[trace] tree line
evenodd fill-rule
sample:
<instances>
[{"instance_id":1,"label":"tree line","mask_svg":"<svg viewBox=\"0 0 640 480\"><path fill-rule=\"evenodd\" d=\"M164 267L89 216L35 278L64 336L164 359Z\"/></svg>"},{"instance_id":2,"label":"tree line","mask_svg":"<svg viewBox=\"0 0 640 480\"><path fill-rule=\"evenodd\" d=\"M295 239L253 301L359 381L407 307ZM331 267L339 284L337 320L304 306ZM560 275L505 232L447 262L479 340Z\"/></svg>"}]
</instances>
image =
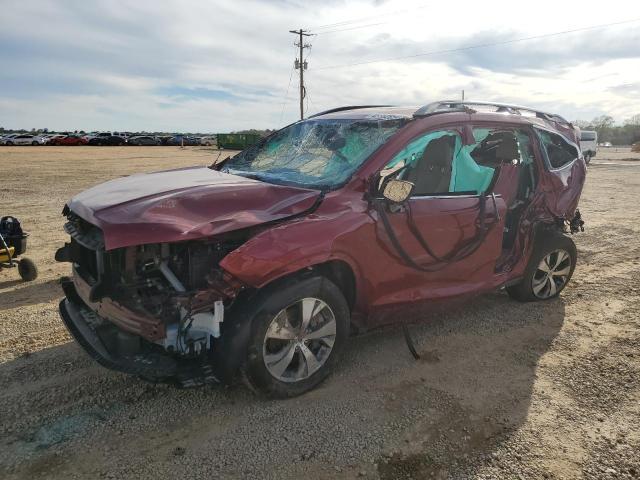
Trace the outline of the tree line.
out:
<instances>
[{"instance_id":1,"label":"tree line","mask_svg":"<svg viewBox=\"0 0 640 480\"><path fill-rule=\"evenodd\" d=\"M610 116L604 115L597 117L590 121L577 120L572 122L582 130L595 130L598 134L598 143L609 142L613 145L630 145L640 141L640 114L637 114L626 120L622 125L616 125L614 119Z\"/></svg>"}]
</instances>

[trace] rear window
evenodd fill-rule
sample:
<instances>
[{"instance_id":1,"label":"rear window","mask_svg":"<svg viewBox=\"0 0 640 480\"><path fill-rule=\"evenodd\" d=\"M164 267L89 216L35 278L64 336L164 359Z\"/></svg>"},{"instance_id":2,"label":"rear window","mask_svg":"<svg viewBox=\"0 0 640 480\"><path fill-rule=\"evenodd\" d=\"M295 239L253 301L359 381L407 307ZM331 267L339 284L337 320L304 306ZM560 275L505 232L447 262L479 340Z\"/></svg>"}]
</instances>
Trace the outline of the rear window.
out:
<instances>
[{"instance_id":1,"label":"rear window","mask_svg":"<svg viewBox=\"0 0 640 480\"><path fill-rule=\"evenodd\" d=\"M595 141L596 139L596 132L588 131L582 131L581 134L580 140L583 141Z\"/></svg>"},{"instance_id":2,"label":"rear window","mask_svg":"<svg viewBox=\"0 0 640 480\"><path fill-rule=\"evenodd\" d=\"M537 130L538 132L548 160L550 167L554 169L560 168L570 163L580 156L576 147L567 141L560 135L543 130Z\"/></svg>"}]
</instances>

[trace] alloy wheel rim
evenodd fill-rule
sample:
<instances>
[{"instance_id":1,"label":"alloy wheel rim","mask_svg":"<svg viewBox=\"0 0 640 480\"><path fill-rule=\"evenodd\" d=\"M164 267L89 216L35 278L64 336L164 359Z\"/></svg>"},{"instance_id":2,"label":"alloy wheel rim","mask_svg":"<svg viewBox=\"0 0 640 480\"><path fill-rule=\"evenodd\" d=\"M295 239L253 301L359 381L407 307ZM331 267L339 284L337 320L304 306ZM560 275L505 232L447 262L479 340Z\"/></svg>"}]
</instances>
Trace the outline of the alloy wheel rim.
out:
<instances>
[{"instance_id":1,"label":"alloy wheel rim","mask_svg":"<svg viewBox=\"0 0 640 480\"><path fill-rule=\"evenodd\" d=\"M549 298L557 294L566 285L571 269L571 255L565 250L555 250L544 257L539 264L534 275L532 282L532 287L534 295L538 298L543 299Z\"/></svg>"},{"instance_id":2,"label":"alloy wheel rim","mask_svg":"<svg viewBox=\"0 0 640 480\"><path fill-rule=\"evenodd\" d=\"M272 320L267 330L263 343L263 357L265 366L271 375L278 380L290 383L302 381L308 378L318 371L327 361L333 349L336 335L336 321L334 313L324 301L311 297L306 297L281 310Z\"/></svg>"}]
</instances>

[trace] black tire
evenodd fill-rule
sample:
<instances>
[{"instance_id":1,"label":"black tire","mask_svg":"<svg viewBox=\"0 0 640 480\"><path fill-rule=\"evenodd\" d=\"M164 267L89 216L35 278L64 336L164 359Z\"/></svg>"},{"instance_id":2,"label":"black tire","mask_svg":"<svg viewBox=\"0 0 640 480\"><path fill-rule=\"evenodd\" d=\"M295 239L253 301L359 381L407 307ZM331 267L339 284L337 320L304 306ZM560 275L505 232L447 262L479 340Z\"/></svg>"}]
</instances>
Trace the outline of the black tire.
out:
<instances>
[{"instance_id":1,"label":"black tire","mask_svg":"<svg viewBox=\"0 0 640 480\"><path fill-rule=\"evenodd\" d=\"M37 141L33 141L32 144L34 146L35 146L39 145Z\"/></svg>"},{"instance_id":2,"label":"black tire","mask_svg":"<svg viewBox=\"0 0 640 480\"><path fill-rule=\"evenodd\" d=\"M540 237L537 241L521 282L506 288L507 294L516 300L524 302L547 300L557 297L569 282L576 266L577 258L577 249L572 239L566 235L558 231L559 232L541 232ZM547 256L551 255L559 251L567 252L571 262L568 274L562 284L556 286L556 290L553 294L543 297L536 295L534 291L534 279L539 273L538 268L541 263Z\"/></svg>"},{"instance_id":3,"label":"black tire","mask_svg":"<svg viewBox=\"0 0 640 480\"><path fill-rule=\"evenodd\" d=\"M588 154L584 156L585 163L588 165L589 164L591 159L591 155Z\"/></svg>"},{"instance_id":4,"label":"black tire","mask_svg":"<svg viewBox=\"0 0 640 480\"><path fill-rule=\"evenodd\" d=\"M21 258L18 262L18 270L19 274L23 281L32 281L36 279L38 275L38 271L36 265L31 259L27 258Z\"/></svg>"},{"instance_id":5,"label":"black tire","mask_svg":"<svg viewBox=\"0 0 640 480\"><path fill-rule=\"evenodd\" d=\"M13 146L13 142L9 141L7 141L6 144L8 146Z\"/></svg>"},{"instance_id":6,"label":"black tire","mask_svg":"<svg viewBox=\"0 0 640 480\"><path fill-rule=\"evenodd\" d=\"M337 363L348 336L350 317L349 307L343 295L336 285L324 277L315 276L306 279L291 281L267 289L264 295L259 295L250 315L252 321L246 360L241 369L244 379L250 388L272 398L287 398L300 395L316 387L326 378ZM271 374L266 365L264 355L267 344L265 338L270 325L279 312L301 300L310 297L321 300L328 306L335 320L336 329L333 346L323 364L313 374L297 381L282 381ZM296 347L292 347L296 351L296 355L302 355Z\"/></svg>"}]
</instances>

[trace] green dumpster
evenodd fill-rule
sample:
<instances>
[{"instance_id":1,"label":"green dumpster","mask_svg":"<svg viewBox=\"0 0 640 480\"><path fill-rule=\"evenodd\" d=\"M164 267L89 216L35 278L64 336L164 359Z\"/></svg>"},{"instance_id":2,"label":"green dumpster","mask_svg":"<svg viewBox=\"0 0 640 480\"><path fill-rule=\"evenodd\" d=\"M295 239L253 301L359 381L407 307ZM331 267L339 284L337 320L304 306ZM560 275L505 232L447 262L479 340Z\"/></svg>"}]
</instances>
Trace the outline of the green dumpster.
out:
<instances>
[{"instance_id":1,"label":"green dumpster","mask_svg":"<svg viewBox=\"0 0 640 480\"><path fill-rule=\"evenodd\" d=\"M257 143L261 138L261 136L257 134L216 134L218 148L221 148L235 150L242 150Z\"/></svg>"}]
</instances>

